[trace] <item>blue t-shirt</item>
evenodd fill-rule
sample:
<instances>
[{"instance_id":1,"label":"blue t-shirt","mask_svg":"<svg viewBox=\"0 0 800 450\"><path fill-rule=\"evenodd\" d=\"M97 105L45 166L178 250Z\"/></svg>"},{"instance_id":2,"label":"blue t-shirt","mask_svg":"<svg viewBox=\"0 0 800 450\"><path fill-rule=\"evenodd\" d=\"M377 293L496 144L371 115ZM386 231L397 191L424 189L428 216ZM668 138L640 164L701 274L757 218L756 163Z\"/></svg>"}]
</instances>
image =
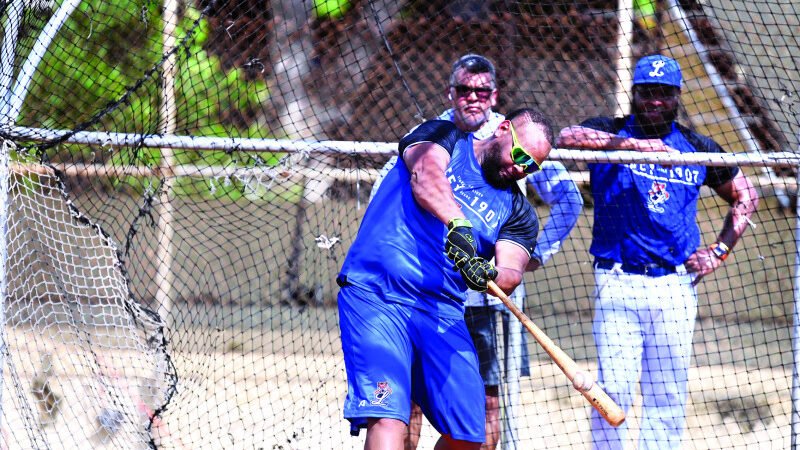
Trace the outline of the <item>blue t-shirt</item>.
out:
<instances>
[{"instance_id":1,"label":"blue t-shirt","mask_svg":"<svg viewBox=\"0 0 800 450\"><path fill-rule=\"evenodd\" d=\"M697 202L701 186L717 187L731 180L738 172L738 168L685 165L666 167L654 164L602 164L589 164L594 207L593 241L589 252L595 256L632 264L680 265L694 252L700 243L700 233L696 221ZM712 140L674 122L671 132L661 139L665 144L683 153L700 152L722 153L722 148ZM614 119L602 117L583 121L582 126L624 137L646 138L636 125L633 116Z\"/></svg>"},{"instance_id":2,"label":"blue t-shirt","mask_svg":"<svg viewBox=\"0 0 800 450\"><path fill-rule=\"evenodd\" d=\"M447 258L445 251L447 227L433 215L419 206L412 193L409 172L405 164L399 163L390 170L368 206L356 237L348 253L340 274L347 282L383 295L386 300L416 307L444 317L463 318L463 305L467 288L458 271L453 269L453 262ZM448 151L451 157L446 173L454 192L455 197L466 217L473 225L473 234L477 238L477 254L487 259L493 258L495 243L501 239L515 243L530 253L534 251L538 230L538 218L534 209L515 183L507 189L499 189L487 184L473 150L473 138L470 134L459 131L452 122L435 120L422 124L402 139L398 147L401 158L405 149L412 144L427 142L436 143Z\"/></svg>"}]
</instances>

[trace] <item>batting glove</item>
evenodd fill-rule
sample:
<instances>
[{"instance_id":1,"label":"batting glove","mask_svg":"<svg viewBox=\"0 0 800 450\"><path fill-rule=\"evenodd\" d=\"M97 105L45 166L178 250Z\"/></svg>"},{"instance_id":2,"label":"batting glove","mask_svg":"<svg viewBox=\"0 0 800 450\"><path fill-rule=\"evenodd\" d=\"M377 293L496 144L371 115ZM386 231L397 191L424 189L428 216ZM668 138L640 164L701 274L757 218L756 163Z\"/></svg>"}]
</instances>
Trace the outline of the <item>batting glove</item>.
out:
<instances>
[{"instance_id":1,"label":"batting glove","mask_svg":"<svg viewBox=\"0 0 800 450\"><path fill-rule=\"evenodd\" d=\"M487 284L489 280L493 280L498 276L498 272L494 266L488 261L481 257L472 257L463 266L459 268L462 278L470 289L480 292L485 292L488 288Z\"/></svg>"},{"instance_id":2,"label":"batting glove","mask_svg":"<svg viewBox=\"0 0 800 450\"><path fill-rule=\"evenodd\" d=\"M472 232L472 225L470 220L457 218L449 221L448 226L447 241L446 239L445 249L448 258L454 262L456 268L460 269L472 258L476 257L476 246L475 239Z\"/></svg>"}]
</instances>

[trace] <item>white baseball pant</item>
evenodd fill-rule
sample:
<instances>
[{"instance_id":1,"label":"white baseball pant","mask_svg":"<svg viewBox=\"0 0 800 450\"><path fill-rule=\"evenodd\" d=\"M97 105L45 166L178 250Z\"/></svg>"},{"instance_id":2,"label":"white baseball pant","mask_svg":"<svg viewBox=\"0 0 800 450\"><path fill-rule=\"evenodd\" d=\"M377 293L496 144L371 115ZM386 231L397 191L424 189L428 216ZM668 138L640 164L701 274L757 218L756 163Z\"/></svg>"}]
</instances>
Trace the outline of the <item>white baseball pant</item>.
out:
<instances>
[{"instance_id":1,"label":"white baseball pant","mask_svg":"<svg viewBox=\"0 0 800 450\"><path fill-rule=\"evenodd\" d=\"M643 406L638 449L678 449L685 425L685 407L687 399L687 384L697 306L697 293L692 284L695 275L686 273L684 266L678 266L678 273L656 277L625 273L618 263L611 269L596 268L595 312L593 334L597 348L599 369L598 380L609 395L627 412L634 401L637 384L641 384ZM592 416L592 439L594 449L620 449L624 448L627 431L626 422L617 428L611 426L594 410Z\"/></svg>"}]
</instances>

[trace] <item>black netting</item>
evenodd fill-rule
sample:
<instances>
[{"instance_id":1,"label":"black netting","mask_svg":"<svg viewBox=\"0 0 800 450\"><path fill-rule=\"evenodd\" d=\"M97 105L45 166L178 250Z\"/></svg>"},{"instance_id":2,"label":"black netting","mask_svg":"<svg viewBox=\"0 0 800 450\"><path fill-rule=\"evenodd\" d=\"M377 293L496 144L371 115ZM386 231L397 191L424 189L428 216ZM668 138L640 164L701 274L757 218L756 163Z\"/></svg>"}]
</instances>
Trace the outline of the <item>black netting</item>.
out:
<instances>
[{"instance_id":1,"label":"black netting","mask_svg":"<svg viewBox=\"0 0 800 450\"><path fill-rule=\"evenodd\" d=\"M107 447L328 449L361 448L364 438L351 438L340 409L347 390L338 325L335 276L356 233L377 174L405 132L451 107L446 94L451 63L464 53L480 53L496 64L500 113L526 105L543 110L559 129L591 117L614 115L629 86L618 87L620 58L661 52L679 61L685 78L679 120L734 153L796 153L798 146L798 33L800 6L794 0L636 0L630 39L619 38L626 15L617 12L618 2L581 0L539 1L245 0L162 3L137 0L23 0L2 3L2 71L0 75L0 137L14 143L10 225L8 276L1 426L7 448ZM753 223L722 268L702 281L690 376L684 448L789 448L791 436L792 397L796 198L795 167L744 167L762 198ZM525 275L525 312L580 365L593 370L597 353L591 335L594 281L589 249L594 212L583 161L563 160L584 196L584 212L561 250L542 269ZM504 405L504 448L589 448L589 406L530 338L531 374L520 379L516 407ZM137 357L116 346L113 328L76 318L107 313L111 324L138 333L130 347L160 361L163 338L170 367L116 368L111 367ZM729 206L705 194L697 208L703 246L715 240ZM65 295L63 270L88 280L121 277L112 300L99 300L92 290ZM65 211L58 199L67 199L93 225L77 236L66 212L28 222L23 215ZM24 188L49 191L42 213L12 203L31 197ZM40 233L64 236L65 248L98 247L93 250L45 251ZM79 403L48 407L43 383L62 399L85 395ZM638 402L628 417L632 443L642 420ZM438 433L425 424L420 448L431 448ZM551 210L535 193L529 193L544 223ZM130 403L129 386L144 385L160 392L140 393ZM52 181L38 181L43 169L63 184ZM98 259L112 248L115 259Z\"/></svg>"}]
</instances>

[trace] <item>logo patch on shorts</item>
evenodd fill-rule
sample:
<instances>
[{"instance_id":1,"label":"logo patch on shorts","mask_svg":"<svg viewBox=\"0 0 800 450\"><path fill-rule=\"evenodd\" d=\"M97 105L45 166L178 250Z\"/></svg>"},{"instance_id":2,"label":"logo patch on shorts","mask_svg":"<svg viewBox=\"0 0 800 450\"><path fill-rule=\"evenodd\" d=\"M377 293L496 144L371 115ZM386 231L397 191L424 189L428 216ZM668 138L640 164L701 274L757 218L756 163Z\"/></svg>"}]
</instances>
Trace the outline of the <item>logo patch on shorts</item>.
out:
<instances>
[{"instance_id":1,"label":"logo patch on shorts","mask_svg":"<svg viewBox=\"0 0 800 450\"><path fill-rule=\"evenodd\" d=\"M649 210L659 213L664 213L664 208L660 205L666 202L670 196L666 189L666 183L662 183L654 180L648 193L648 200L647 205Z\"/></svg>"},{"instance_id":2,"label":"logo patch on shorts","mask_svg":"<svg viewBox=\"0 0 800 450\"><path fill-rule=\"evenodd\" d=\"M386 403L386 399L392 394L392 390L387 381L383 381L381 382L377 382L377 388L374 392L374 398L371 402L372 405L384 406L384 407L388 406Z\"/></svg>"}]
</instances>

